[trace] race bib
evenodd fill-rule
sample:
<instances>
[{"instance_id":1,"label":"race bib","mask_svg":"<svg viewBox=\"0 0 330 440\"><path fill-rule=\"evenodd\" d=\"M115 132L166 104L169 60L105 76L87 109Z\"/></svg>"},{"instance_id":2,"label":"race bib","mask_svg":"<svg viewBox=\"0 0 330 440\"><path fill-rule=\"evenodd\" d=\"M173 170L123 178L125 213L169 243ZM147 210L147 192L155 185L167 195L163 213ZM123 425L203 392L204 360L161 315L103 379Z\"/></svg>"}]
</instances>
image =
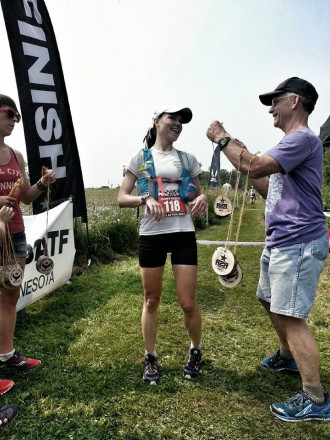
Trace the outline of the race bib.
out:
<instances>
[{"instance_id":1,"label":"race bib","mask_svg":"<svg viewBox=\"0 0 330 440\"><path fill-rule=\"evenodd\" d=\"M186 214L187 213L187 209L185 203L177 196L160 196L157 200L161 205L165 213L165 216L169 217L174 216L181 216Z\"/></svg>"}]
</instances>

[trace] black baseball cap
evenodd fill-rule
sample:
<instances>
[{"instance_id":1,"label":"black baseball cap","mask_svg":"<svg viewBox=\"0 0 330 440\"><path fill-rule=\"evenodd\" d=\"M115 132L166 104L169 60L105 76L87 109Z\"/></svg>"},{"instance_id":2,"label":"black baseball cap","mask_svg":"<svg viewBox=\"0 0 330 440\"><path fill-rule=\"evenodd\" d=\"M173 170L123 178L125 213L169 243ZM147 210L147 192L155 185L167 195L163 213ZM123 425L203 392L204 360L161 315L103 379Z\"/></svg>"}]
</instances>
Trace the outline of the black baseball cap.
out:
<instances>
[{"instance_id":1,"label":"black baseball cap","mask_svg":"<svg viewBox=\"0 0 330 440\"><path fill-rule=\"evenodd\" d=\"M298 95L304 96L312 100L315 104L318 98L318 94L314 86L309 82L300 78L296 77L292 77L279 84L273 92L266 93L259 96L261 103L267 106L272 106L272 100L285 92L290 92L295 93Z\"/></svg>"}]
</instances>

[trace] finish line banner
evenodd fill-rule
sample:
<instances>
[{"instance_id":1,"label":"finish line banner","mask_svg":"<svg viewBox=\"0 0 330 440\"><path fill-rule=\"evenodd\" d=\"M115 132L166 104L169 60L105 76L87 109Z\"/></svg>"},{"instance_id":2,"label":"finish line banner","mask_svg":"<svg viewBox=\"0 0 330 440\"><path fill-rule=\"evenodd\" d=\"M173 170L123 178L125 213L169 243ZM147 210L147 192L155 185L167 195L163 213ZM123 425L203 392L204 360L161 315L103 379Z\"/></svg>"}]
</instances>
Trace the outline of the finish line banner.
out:
<instances>
[{"instance_id":1,"label":"finish line banner","mask_svg":"<svg viewBox=\"0 0 330 440\"><path fill-rule=\"evenodd\" d=\"M25 231L28 245L28 255L26 263L23 281L21 287L20 297L17 306L17 310L21 310L56 289L63 285L69 280L71 276L75 252L73 224L73 207L72 202L67 201L49 211L47 220L47 213L43 213L35 216L24 216ZM47 242L48 254L54 262L54 268L50 274L46 275L39 273L36 268L36 262L41 255L44 255L46 230L48 238Z\"/></svg>"},{"instance_id":2,"label":"finish line banner","mask_svg":"<svg viewBox=\"0 0 330 440\"><path fill-rule=\"evenodd\" d=\"M1 3L12 56L23 120L28 162L30 179L32 184L38 181L41 175L42 165L54 169L58 181L52 186L50 208L54 207L71 197L73 201L74 217L81 217L83 221L87 222L87 212L83 180L73 125L59 53L51 21L47 9L43 0L1 0ZM33 204L33 213L37 214L45 211L45 195L41 195Z\"/></svg>"}]
</instances>

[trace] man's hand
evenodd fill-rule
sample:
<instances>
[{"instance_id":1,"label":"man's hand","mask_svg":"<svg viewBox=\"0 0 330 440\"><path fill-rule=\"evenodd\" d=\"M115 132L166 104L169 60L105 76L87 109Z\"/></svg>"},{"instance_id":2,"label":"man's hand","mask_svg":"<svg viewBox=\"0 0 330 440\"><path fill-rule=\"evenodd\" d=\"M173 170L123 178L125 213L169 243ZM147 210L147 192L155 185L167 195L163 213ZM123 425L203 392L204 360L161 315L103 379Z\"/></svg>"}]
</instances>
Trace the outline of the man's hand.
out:
<instances>
[{"instance_id":1,"label":"man's hand","mask_svg":"<svg viewBox=\"0 0 330 440\"><path fill-rule=\"evenodd\" d=\"M213 143L218 143L220 139L227 136L227 134L224 128L220 122L216 120L212 122L207 130L206 134L209 140L210 139Z\"/></svg>"}]
</instances>

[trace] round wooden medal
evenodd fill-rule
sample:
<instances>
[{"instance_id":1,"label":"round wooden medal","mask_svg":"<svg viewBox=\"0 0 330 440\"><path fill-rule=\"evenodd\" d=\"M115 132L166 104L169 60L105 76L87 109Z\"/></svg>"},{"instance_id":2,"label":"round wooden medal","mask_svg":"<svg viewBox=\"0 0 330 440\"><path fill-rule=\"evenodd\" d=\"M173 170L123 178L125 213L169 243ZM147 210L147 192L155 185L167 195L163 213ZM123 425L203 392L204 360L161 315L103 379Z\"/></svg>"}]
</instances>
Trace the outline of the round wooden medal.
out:
<instances>
[{"instance_id":1,"label":"round wooden medal","mask_svg":"<svg viewBox=\"0 0 330 440\"><path fill-rule=\"evenodd\" d=\"M236 261L235 256L231 251L222 247L218 247L214 253L212 259L212 265L213 269L217 275L226 275L230 273L233 269Z\"/></svg>"},{"instance_id":2,"label":"round wooden medal","mask_svg":"<svg viewBox=\"0 0 330 440\"><path fill-rule=\"evenodd\" d=\"M216 215L221 217L225 217L231 214L232 210L232 205L230 200L227 196L223 195L218 195L220 196L217 196L214 202L214 211Z\"/></svg>"},{"instance_id":3,"label":"round wooden medal","mask_svg":"<svg viewBox=\"0 0 330 440\"><path fill-rule=\"evenodd\" d=\"M243 277L243 272L238 262L237 262L232 272L227 275L222 276L219 276L219 280L221 284L225 287L229 288L233 288L237 286L241 281Z\"/></svg>"},{"instance_id":4,"label":"round wooden medal","mask_svg":"<svg viewBox=\"0 0 330 440\"><path fill-rule=\"evenodd\" d=\"M1 266L0 271L0 286L5 288L6 289L13 289L16 287L20 286L23 280L24 271L23 270L19 263L13 265L2 267L4 266Z\"/></svg>"},{"instance_id":5,"label":"round wooden medal","mask_svg":"<svg viewBox=\"0 0 330 440\"><path fill-rule=\"evenodd\" d=\"M10 268L10 269L8 272L8 280L10 285L14 287L16 287L20 286L23 280L23 277L24 273L22 267L18 264Z\"/></svg>"},{"instance_id":6,"label":"round wooden medal","mask_svg":"<svg viewBox=\"0 0 330 440\"><path fill-rule=\"evenodd\" d=\"M38 272L46 275L50 274L54 268L54 261L49 257L45 255L41 255L38 259L36 263L36 268Z\"/></svg>"}]
</instances>

